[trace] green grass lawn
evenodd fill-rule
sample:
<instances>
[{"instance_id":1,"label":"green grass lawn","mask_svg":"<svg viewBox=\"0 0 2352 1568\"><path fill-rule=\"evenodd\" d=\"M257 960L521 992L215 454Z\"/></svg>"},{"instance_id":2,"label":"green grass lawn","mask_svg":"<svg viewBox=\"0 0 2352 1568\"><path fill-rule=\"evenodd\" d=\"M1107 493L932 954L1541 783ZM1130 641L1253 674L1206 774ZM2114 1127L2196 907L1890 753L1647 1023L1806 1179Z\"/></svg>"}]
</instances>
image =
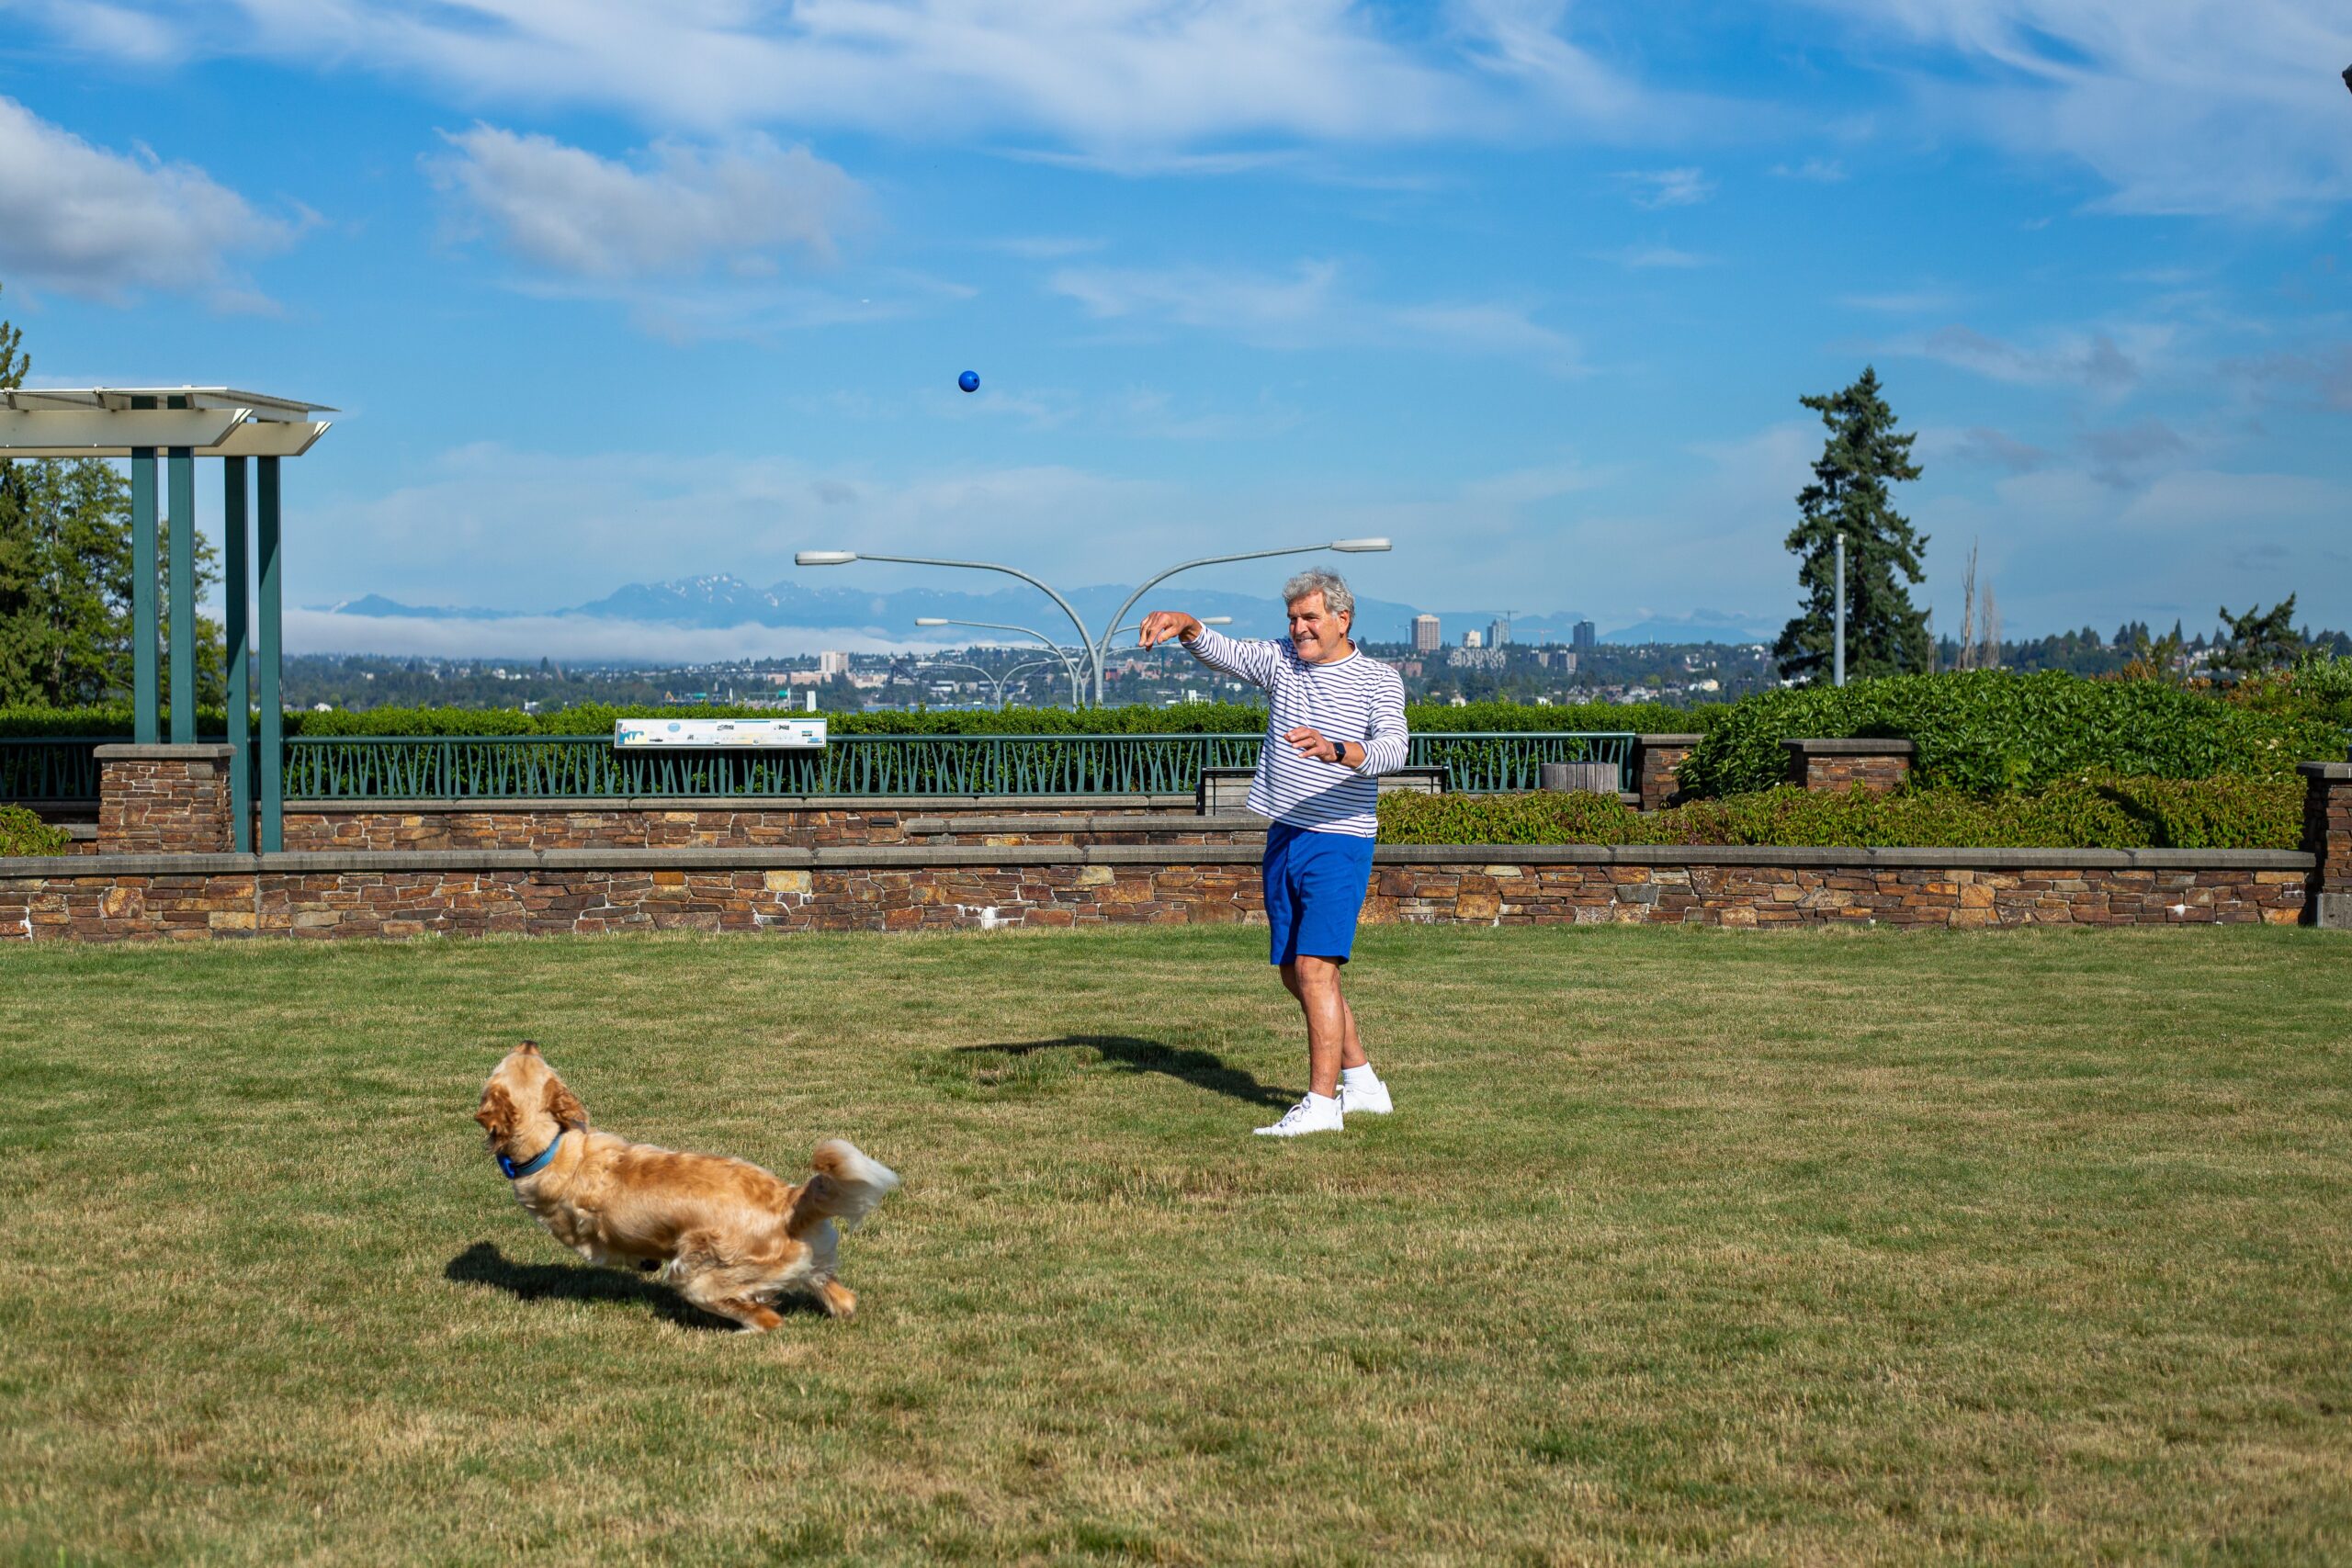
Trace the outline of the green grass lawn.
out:
<instances>
[{"instance_id":1,"label":"green grass lawn","mask_svg":"<svg viewBox=\"0 0 2352 1568\"><path fill-rule=\"evenodd\" d=\"M1261 931L14 948L0 963L0 1561L844 1560L865 1562L2342 1562L2352 1556L2352 941L2301 930L1806 934L1382 928L1365 933L1351 993L1399 1113L1289 1145L1248 1135L1303 1087L1295 1015L1264 967ZM843 1134L903 1173L907 1186L842 1251L855 1322L797 1314L765 1337L725 1333L655 1285L580 1265L514 1207L469 1117L487 1070L521 1036L537 1038L601 1124L644 1140L742 1155L796 1178L817 1138Z\"/></svg>"}]
</instances>

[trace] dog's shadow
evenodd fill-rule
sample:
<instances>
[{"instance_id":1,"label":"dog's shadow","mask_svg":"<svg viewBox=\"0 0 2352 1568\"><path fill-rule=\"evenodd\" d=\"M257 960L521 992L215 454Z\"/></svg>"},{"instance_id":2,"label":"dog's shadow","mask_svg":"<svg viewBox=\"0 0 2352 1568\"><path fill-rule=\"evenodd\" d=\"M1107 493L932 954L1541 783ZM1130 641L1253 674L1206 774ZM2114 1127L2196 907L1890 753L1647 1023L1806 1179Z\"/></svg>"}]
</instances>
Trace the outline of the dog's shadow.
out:
<instances>
[{"instance_id":1,"label":"dog's shadow","mask_svg":"<svg viewBox=\"0 0 2352 1568\"><path fill-rule=\"evenodd\" d=\"M718 1332L735 1332L738 1325L695 1307L671 1289L644 1275L580 1263L523 1263L508 1259L493 1243L477 1242L447 1262L444 1276L454 1282L501 1289L523 1303L554 1298L594 1303L610 1302L643 1304L681 1327ZM823 1314L817 1302L795 1292L769 1303L779 1314Z\"/></svg>"},{"instance_id":2,"label":"dog's shadow","mask_svg":"<svg viewBox=\"0 0 2352 1568\"><path fill-rule=\"evenodd\" d=\"M1069 1035L1049 1040L967 1045L955 1048L961 1055L990 1054L1018 1057L1048 1051L1091 1049L1098 1052L1103 1061L1125 1072L1161 1075L1249 1103L1270 1106L1288 1106L1295 1096L1263 1083L1248 1071L1227 1066L1213 1053L1172 1047L1162 1043L1132 1037L1102 1035Z\"/></svg>"}]
</instances>

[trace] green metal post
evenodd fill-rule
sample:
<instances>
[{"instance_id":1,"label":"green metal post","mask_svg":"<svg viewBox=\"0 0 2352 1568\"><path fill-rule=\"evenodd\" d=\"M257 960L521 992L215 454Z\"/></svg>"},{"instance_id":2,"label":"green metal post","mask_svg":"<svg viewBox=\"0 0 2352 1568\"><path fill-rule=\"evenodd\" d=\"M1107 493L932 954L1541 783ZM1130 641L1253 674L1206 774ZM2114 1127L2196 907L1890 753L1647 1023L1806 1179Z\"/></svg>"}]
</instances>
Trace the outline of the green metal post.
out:
<instances>
[{"instance_id":1,"label":"green metal post","mask_svg":"<svg viewBox=\"0 0 2352 1568\"><path fill-rule=\"evenodd\" d=\"M196 650L198 613L196 599L194 559L195 526L193 453L191 447L168 448L169 594L165 606L170 650L170 729L173 744L194 743L198 704Z\"/></svg>"},{"instance_id":2,"label":"green metal post","mask_svg":"<svg viewBox=\"0 0 2352 1568\"><path fill-rule=\"evenodd\" d=\"M160 740L157 591L157 507L155 448L133 448L130 457L133 526L134 740L141 744L153 744ZM153 399L133 399L132 408L153 409Z\"/></svg>"},{"instance_id":3,"label":"green metal post","mask_svg":"<svg viewBox=\"0 0 2352 1568\"><path fill-rule=\"evenodd\" d=\"M253 803L250 662L250 535L247 509L247 465L243 457L223 459L223 517L225 592L224 622L227 664L227 713L225 740L232 746L231 785L234 851L246 853L253 849L252 815Z\"/></svg>"},{"instance_id":4,"label":"green metal post","mask_svg":"<svg viewBox=\"0 0 2352 1568\"><path fill-rule=\"evenodd\" d=\"M280 694L282 584L280 535L279 457L263 457L257 460L257 546L259 579L257 680L260 717L260 851L274 853L283 850L282 814L284 750L282 701Z\"/></svg>"}]
</instances>

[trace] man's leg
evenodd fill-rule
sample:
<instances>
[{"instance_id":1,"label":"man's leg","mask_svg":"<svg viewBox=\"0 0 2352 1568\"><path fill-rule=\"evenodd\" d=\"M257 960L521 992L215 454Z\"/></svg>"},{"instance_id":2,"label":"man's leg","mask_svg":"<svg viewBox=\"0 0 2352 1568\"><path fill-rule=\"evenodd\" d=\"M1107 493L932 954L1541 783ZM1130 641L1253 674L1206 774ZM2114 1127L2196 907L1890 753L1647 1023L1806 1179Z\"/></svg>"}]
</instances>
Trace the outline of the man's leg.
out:
<instances>
[{"instance_id":1,"label":"man's leg","mask_svg":"<svg viewBox=\"0 0 2352 1568\"><path fill-rule=\"evenodd\" d=\"M1338 1065L1340 1069L1351 1069L1368 1066L1368 1057L1362 1045L1351 1007L1341 993L1340 965L1329 959L1315 959L1306 961L1329 966L1332 972L1331 989L1339 996L1342 1032ZM1307 1021L1310 1043L1310 1069L1312 1074L1314 1026L1314 1014L1307 1002L1298 971L1299 959L1291 959L1281 964L1280 972L1285 987L1300 1002Z\"/></svg>"},{"instance_id":2,"label":"man's leg","mask_svg":"<svg viewBox=\"0 0 2352 1568\"><path fill-rule=\"evenodd\" d=\"M1316 959L1300 954L1282 967L1282 979L1307 1018L1307 1088L1328 1098L1339 1098L1339 1068L1351 1045L1355 1049L1355 1058L1347 1067L1359 1067L1364 1061L1364 1047L1355 1042L1355 1018L1350 1018L1347 1000L1339 994L1339 959Z\"/></svg>"}]
</instances>

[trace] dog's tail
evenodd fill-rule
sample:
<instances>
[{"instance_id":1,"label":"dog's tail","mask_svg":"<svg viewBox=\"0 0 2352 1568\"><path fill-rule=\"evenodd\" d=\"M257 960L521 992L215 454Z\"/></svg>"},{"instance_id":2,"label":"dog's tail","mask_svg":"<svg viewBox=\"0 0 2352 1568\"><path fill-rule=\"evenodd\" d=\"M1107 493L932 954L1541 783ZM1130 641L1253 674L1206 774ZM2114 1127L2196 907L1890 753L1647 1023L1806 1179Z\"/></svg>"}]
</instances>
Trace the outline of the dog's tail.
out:
<instances>
[{"instance_id":1,"label":"dog's tail","mask_svg":"<svg viewBox=\"0 0 2352 1568\"><path fill-rule=\"evenodd\" d=\"M825 1219L836 1219L842 1229L853 1229L900 1184L899 1177L842 1139L828 1139L818 1145L810 1160L815 1172L796 1199L787 1229L795 1236Z\"/></svg>"}]
</instances>

